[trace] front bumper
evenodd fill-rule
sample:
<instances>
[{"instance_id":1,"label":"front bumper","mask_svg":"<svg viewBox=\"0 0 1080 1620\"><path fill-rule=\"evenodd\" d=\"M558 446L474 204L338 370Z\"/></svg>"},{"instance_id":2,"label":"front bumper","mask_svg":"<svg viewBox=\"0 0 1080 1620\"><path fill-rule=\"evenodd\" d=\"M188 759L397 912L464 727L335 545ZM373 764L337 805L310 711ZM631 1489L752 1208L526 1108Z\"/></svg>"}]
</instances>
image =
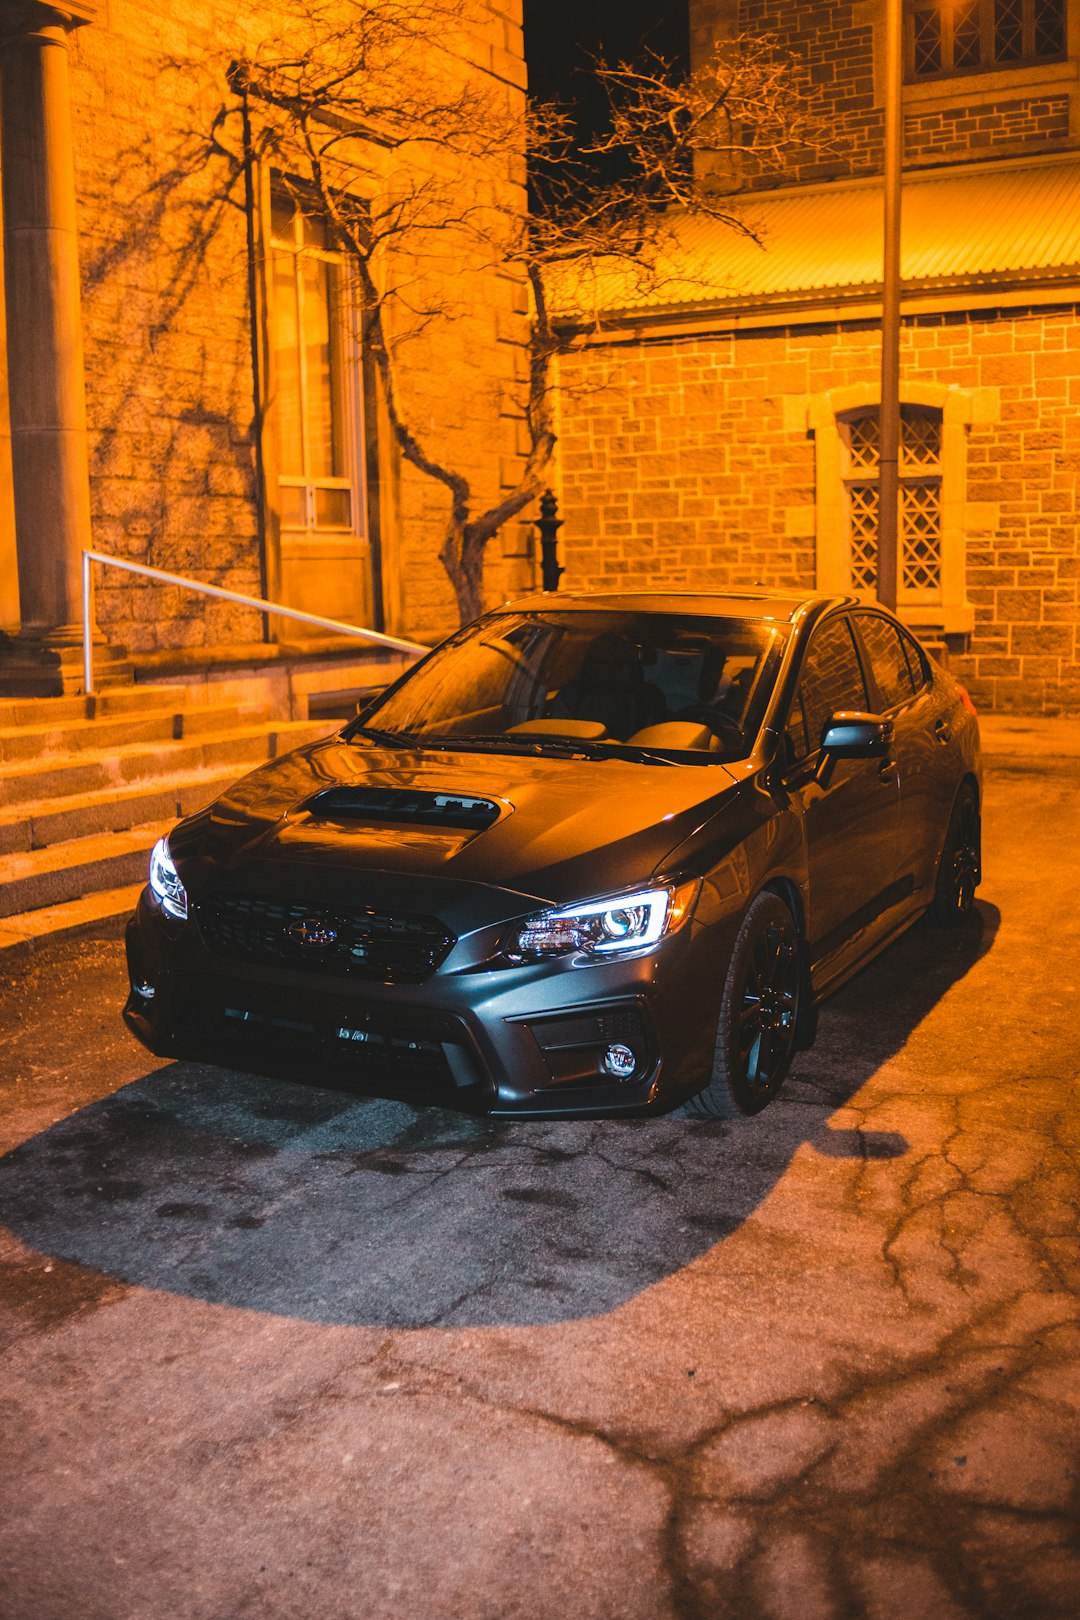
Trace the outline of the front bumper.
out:
<instances>
[{"instance_id":1,"label":"front bumper","mask_svg":"<svg viewBox=\"0 0 1080 1620\"><path fill-rule=\"evenodd\" d=\"M126 941L131 991L123 1016L130 1031L159 1056L190 1057L507 1117L619 1115L660 1112L703 1086L707 1075L723 982L739 918L709 928L691 923L644 955L575 966L567 959L508 968L434 972L423 984L374 984L212 955L195 925L167 918L147 888L127 928ZM613 1046L630 1048L634 1067L624 1080L604 1072L604 1054Z\"/></svg>"}]
</instances>

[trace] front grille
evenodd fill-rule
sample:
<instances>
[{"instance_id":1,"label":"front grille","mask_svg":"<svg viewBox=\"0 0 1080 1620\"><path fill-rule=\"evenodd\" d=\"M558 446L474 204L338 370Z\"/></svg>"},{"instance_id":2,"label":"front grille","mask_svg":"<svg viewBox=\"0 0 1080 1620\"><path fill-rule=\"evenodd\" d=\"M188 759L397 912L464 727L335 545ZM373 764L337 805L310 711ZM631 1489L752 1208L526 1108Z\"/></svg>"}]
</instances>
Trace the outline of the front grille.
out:
<instances>
[{"instance_id":1,"label":"front grille","mask_svg":"<svg viewBox=\"0 0 1080 1620\"><path fill-rule=\"evenodd\" d=\"M214 952L235 959L281 965L318 974L333 974L383 982L418 983L427 978L443 961L456 940L433 918L386 913L367 909L280 900L237 894L218 894L196 904L195 915L206 945Z\"/></svg>"}]
</instances>

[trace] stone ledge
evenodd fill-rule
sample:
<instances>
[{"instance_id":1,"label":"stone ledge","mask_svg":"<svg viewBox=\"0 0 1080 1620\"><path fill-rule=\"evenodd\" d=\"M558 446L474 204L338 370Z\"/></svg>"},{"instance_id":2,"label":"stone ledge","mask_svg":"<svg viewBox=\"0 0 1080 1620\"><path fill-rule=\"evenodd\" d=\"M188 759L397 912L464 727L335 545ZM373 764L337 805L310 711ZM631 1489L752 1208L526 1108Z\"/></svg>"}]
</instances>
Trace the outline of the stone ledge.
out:
<instances>
[{"instance_id":1,"label":"stone ledge","mask_svg":"<svg viewBox=\"0 0 1080 1620\"><path fill-rule=\"evenodd\" d=\"M101 938L119 938L144 886L141 882L102 892L58 905L6 918L0 924L0 961L7 954L26 955L43 945L59 940L71 939L92 933Z\"/></svg>"}]
</instances>

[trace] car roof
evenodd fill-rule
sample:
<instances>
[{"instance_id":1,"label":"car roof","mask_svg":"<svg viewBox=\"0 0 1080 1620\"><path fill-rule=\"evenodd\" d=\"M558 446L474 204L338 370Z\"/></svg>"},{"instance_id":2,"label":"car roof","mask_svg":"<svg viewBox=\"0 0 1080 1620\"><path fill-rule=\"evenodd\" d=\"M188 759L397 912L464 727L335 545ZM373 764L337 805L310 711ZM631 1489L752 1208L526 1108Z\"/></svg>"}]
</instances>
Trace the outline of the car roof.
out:
<instances>
[{"instance_id":1,"label":"car roof","mask_svg":"<svg viewBox=\"0 0 1080 1620\"><path fill-rule=\"evenodd\" d=\"M830 604L855 604L855 598L811 592L757 588L744 590L705 591L701 590L634 592L575 592L537 593L505 604L517 610L563 609L578 610L596 609L650 613L673 612L696 615L793 621L805 610Z\"/></svg>"}]
</instances>

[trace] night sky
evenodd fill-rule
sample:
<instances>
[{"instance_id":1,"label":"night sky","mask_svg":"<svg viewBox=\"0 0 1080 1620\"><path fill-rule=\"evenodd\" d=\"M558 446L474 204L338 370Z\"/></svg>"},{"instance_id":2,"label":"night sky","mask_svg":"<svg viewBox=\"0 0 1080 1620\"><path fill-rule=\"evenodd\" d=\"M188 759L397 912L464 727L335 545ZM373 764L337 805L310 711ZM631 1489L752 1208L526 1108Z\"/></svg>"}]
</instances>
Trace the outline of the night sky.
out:
<instances>
[{"instance_id":1,"label":"night sky","mask_svg":"<svg viewBox=\"0 0 1080 1620\"><path fill-rule=\"evenodd\" d=\"M531 93L543 97L555 96L578 104L580 122L585 133L601 120L606 100L588 71L591 57L602 54L610 61L638 58L643 44L665 56L685 62L688 55L688 7L677 5L668 9L638 0L524 0L525 46Z\"/></svg>"}]
</instances>

